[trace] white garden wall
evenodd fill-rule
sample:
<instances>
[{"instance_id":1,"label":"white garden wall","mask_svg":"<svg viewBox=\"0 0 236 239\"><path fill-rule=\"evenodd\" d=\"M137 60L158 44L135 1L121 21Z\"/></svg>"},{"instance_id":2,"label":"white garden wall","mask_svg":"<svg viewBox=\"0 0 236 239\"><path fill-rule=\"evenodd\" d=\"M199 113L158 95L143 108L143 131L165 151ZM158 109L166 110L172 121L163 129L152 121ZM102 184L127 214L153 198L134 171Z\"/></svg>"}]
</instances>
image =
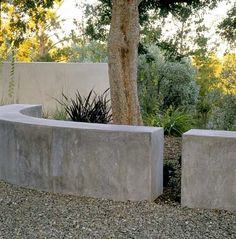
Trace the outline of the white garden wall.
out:
<instances>
[{"instance_id":1,"label":"white garden wall","mask_svg":"<svg viewBox=\"0 0 236 239\"><path fill-rule=\"evenodd\" d=\"M90 63L15 63L14 76L14 92L13 97L9 97L9 93L10 69L11 71L10 63L3 63L0 67L0 97L1 103L17 103L38 104L42 104L45 112L49 112L56 108L56 102L54 98L60 98L62 92L69 96L74 96L77 89L81 92L82 95L87 95L90 90L93 89L99 94L103 92L109 87L108 68L106 63L98 63L94 64Z\"/></svg>"}]
</instances>

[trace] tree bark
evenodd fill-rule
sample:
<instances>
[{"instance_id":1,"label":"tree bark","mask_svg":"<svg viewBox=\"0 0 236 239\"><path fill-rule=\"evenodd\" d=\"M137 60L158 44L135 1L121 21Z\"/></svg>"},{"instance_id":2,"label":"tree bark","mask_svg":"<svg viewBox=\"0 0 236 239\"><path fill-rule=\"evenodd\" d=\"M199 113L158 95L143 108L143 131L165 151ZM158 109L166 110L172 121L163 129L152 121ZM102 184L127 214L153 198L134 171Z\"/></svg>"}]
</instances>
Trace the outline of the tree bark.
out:
<instances>
[{"instance_id":1,"label":"tree bark","mask_svg":"<svg viewBox=\"0 0 236 239\"><path fill-rule=\"evenodd\" d=\"M112 17L108 41L109 74L111 97L113 119L113 123L117 124L134 125L142 125L142 120L138 98L137 83L137 70L138 54L139 32L139 18L138 7L140 0L113 0L112 13Z\"/></svg>"}]
</instances>

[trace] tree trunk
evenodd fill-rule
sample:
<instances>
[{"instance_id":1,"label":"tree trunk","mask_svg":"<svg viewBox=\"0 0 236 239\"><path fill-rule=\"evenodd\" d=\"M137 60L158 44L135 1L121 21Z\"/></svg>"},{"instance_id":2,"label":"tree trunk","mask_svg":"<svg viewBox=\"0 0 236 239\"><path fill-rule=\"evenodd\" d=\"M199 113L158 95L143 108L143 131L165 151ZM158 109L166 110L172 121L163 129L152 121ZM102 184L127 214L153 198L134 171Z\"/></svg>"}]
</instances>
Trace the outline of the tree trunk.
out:
<instances>
[{"instance_id":1,"label":"tree trunk","mask_svg":"<svg viewBox=\"0 0 236 239\"><path fill-rule=\"evenodd\" d=\"M137 125L142 125L142 120L138 98L137 83L137 70L138 54L139 32L139 15L138 10L139 0L113 0L112 13L112 17L108 43L109 71L109 76L111 92L111 96L113 120L114 124Z\"/></svg>"}]
</instances>

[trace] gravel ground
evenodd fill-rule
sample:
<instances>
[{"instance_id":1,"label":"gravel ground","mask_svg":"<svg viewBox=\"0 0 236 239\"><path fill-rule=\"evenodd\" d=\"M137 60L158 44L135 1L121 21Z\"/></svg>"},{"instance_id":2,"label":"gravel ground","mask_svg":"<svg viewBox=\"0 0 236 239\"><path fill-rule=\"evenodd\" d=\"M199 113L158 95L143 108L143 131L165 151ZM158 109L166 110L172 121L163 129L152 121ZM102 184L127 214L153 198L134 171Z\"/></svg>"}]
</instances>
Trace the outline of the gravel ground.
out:
<instances>
[{"instance_id":1,"label":"gravel ground","mask_svg":"<svg viewBox=\"0 0 236 239\"><path fill-rule=\"evenodd\" d=\"M29 239L40 238L58 239L63 238L166 238L181 238L192 239L217 238L223 239L232 238L236 239L236 213L216 210L193 210L185 208L181 208L179 204L158 200L157 203L143 202L114 202L109 200L95 199L83 197L66 196L41 192L17 187L0 181L0 239L29 238Z\"/></svg>"},{"instance_id":2,"label":"gravel ground","mask_svg":"<svg viewBox=\"0 0 236 239\"><path fill-rule=\"evenodd\" d=\"M182 146L182 139L181 137L165 136L164 141L164 159L173 159L177 160L181 156Z\"/></svg>"}]
</instances>

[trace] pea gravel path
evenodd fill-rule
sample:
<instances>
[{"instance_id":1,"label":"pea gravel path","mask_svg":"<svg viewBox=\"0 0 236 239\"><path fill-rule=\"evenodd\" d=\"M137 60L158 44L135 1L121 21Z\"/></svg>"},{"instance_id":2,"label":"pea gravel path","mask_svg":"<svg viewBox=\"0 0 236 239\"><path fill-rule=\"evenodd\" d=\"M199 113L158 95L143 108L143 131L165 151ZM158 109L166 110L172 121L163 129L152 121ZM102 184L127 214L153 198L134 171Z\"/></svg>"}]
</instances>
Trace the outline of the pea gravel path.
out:
<instances>
[{"instance_id":1,"label":"pea gravel path","mask_svg":"<svg viewBox=\"0 0 236 239\"><path fill-rule=\"evenodd\" d=\"M192 210L180 207L179 204L169 203L159 200L157 204L148 202L130 202L124 203L107 200L101 200L83 197L66 196L41 192L17 187L0 181L0 239L11 239L18 238L22 239L47 238L51 239L70 238L169 238L173 239L178 238L202 238L218 238L223 239L232 238L236 239L236 213L232 213L224 211L208 210Z\"/></svg>"}]
</instances>

